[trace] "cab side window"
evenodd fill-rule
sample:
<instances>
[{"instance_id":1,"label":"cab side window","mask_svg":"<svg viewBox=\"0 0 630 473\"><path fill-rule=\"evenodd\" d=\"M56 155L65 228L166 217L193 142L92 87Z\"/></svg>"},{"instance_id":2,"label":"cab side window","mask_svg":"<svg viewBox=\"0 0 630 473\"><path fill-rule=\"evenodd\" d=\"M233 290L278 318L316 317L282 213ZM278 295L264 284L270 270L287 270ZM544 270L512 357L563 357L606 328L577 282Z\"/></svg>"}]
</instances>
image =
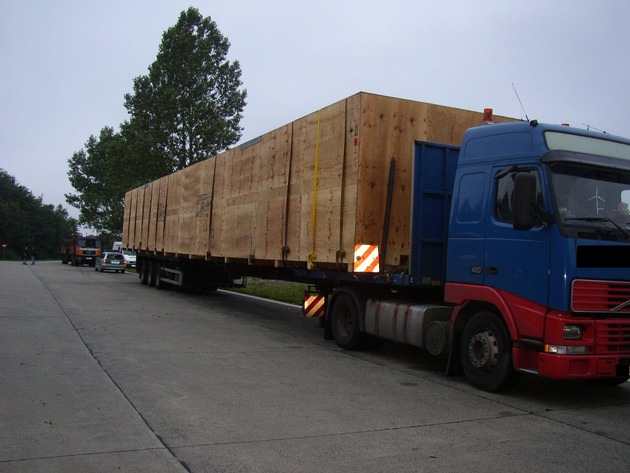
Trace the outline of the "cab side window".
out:
<instances>
[{"instance_id":1,"label":"cab side window","mask_svg":"<svg viewBox=\"0 0 630 473\"><path fill-rule=\"evenodd\" d=\"M496 179L495 192L494 218L500 222L509 223L513 223L513 203L512 199L514 188L514 183L517 172L515 171L502 175ZM544 209L544 204L539 175L536 170L525 171L519 170L518 172L528 172L536 177L536 186L537 202L540 207ZM543 226L541 222L538 226Z\"/></svg>"}]
</instances>

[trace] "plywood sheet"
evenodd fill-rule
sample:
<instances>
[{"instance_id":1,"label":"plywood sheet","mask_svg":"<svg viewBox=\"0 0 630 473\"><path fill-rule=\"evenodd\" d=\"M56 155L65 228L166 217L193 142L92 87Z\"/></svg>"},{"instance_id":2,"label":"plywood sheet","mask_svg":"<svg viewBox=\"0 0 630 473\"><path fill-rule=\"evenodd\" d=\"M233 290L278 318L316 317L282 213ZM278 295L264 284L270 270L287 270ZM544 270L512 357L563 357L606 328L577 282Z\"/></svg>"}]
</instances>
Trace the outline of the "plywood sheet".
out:
<instances>
[{"instance_id":1,"label":"plywood sheet","mask_svg":"<svg viewBox=\"0 0 630 473\"><path fill-rule=\"evenodd\" d=\"M165 209L163 251L168 254L175 255L181 253L178 246L179 238L179 227L180 217L182 210L181 200L182 194L185 190L182 185L183 183L183 170L172 174L168 176L168 191Z\"/></svg>"}]
</instances>

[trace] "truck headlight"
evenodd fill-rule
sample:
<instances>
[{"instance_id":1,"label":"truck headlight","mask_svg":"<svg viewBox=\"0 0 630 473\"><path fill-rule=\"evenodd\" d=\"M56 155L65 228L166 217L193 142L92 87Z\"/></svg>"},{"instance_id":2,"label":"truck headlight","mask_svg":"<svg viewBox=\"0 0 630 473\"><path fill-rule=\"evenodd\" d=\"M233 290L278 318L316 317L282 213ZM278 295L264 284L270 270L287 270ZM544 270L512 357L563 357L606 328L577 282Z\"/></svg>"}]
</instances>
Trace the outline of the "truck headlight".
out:
<instances>
[{"instance_id":1,"label":"truck headlight","mask_svg":"<svg viewBox=\"0 0 630 473\"><path fill-rule=\"evenodd\" d=\"M582 325L568 324L563 327L564 340L577 340L582 339L583 329Z\"/></svg>"},{"instance_id":2,"label":"truck headlight","mask_svg":"<svg viewBox=\"0 0 630 473\"><path fill-rule=\"evenodd\" d=\"M545 345L545 352L548 353L562 355L582 355L586 354L586 346L569 346L549 345Z\"/></svg>"}]
</instances>

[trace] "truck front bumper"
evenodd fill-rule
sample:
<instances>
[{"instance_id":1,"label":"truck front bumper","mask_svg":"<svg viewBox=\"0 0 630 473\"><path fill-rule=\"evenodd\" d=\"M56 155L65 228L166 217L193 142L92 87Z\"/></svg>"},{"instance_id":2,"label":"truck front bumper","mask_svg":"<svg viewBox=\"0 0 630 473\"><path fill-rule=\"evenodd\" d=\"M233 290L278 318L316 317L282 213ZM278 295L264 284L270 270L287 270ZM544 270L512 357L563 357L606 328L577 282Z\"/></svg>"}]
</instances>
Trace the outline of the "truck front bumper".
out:
<instances>
[{"instance_id":1,"label":"truck front bumper","mask_svg":"<svg viewBox=\"0 0 630 473\"><path fill-rule=\"evenodd\" d=\"M536 371L538 375L545 377L557 379L572 379L576 380L585 379L600 379L626 377L630 376L630 355L621 356L599 355L561 355L549 353L536 353L536 368L532 371ZM526 353L521 353L520 355L527 357ZM520 354L514 353L518 357Z\"/></svg>"}]
</instances>

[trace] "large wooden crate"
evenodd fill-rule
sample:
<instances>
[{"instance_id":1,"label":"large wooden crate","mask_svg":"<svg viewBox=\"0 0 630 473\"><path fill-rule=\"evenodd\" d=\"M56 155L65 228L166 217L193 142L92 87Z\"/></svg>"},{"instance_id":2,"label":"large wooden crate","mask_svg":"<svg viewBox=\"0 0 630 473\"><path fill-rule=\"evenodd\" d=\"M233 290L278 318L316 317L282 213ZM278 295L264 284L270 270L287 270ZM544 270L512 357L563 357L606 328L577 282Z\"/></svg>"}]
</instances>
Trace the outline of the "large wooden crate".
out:
<instances>
[{"instance_id":1,"label":"large wooden crate","mask_svg":"<svg viewBox=\"0 0 630 473\"><path fill-rule=\"evenodd\" d=\"M465 129L482 123L483 113L364 93L359 93L209 159L126 193L123 241L124 247L190 258L247 261L251 264L278 265L287 263L352 271L355 244L381 245L386 212L390 160L396 160L386 260L381 262L381 268L405 268L408 263L411 237L410 232L412 157L414 140L460 145ZM496 122L512 120L504 117L494 117Z\"/></svg>"}]
</instances>

